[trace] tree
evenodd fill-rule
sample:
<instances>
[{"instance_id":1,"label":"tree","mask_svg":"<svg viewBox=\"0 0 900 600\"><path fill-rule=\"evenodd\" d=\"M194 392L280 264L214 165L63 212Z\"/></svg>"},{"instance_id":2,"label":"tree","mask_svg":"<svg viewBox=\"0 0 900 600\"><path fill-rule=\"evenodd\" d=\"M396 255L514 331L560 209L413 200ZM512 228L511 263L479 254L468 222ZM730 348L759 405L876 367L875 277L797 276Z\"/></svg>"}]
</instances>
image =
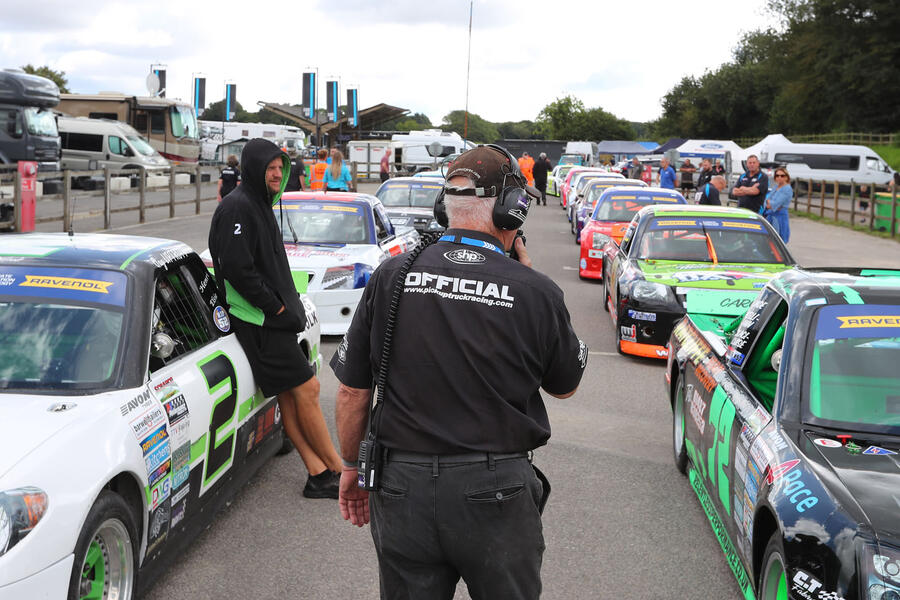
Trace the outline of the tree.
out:
<instances>
[{"instance_id":1,"label":"tree","mask_svg":"<svg viewBox=\"0 0 900 600\"><path fill-rule=\"evenodd\" d=\"M582 101L571 96L557 99L544 107L538 115L536 126L537 131L547 139L570 140L601 140L605 139L626 140L633 140L635 136L634 128L626 121L615 116L599 107L586 109Z\"/></svg>"},{"instance_id":2,"label":"tree","mask_svg":"<svg viewBox=\"0 0 900 600\"><path fill-rule=\"evenodd\" d=\"M402 116L384 122L379 125L380 129L388 130L405 131L419 130L434 127L427 116L421 113L414 113L416 114Z\"/></svg>"},{"instance_id":3,"label":"tree","mask_svg":"<svg viewBox=\"0 0 900 600\"><path fill-rule=\"evenodd\" d=\"M27 73L47 78L54 82L59 88L60 93L70 93L67 85L68 81L64 71L55 71L47 66L35 67L30 64L28 64L22 67L22 70Z\"/></svg>"},{"instance_id":4,"label":"tree","mask_svg":"<svg viewBox=\"0 0 900 600\"><path fill-rule=\"evenodd\" d=\"M211 103L204 111L202 116L203 120L216 121L223 121L225 117L226 102L224 99L219 101ZM257 114L245 111L240 103L235 101L232 109L235 114L231 121L242 122L260 122Z\"/></svg>"},{"instance_id":5,"label":"tree","mask_svg":"<svg viewBox=\"0 0 900 600\"><path fill-rule=\"evenodd\" d=\"M464 110L455 110L443 117L442 129L458 132L461 136L465 135L470 140L482 143L492 143L498 141L500 138L499 132L494 124L473 113L468 113L467 125Z\"/></svg>"},{"instance_id":6,"label":"tree","mask_svg":"<svg viewBox=\"0 0 900 600\"><path fill-rule=\"evenodd\" d=\"M526 120L515 122L504 122L495 124L498 130L501 139L543 139L542 135L538 132L535 122Z\"/></svg>"}]
</instances>

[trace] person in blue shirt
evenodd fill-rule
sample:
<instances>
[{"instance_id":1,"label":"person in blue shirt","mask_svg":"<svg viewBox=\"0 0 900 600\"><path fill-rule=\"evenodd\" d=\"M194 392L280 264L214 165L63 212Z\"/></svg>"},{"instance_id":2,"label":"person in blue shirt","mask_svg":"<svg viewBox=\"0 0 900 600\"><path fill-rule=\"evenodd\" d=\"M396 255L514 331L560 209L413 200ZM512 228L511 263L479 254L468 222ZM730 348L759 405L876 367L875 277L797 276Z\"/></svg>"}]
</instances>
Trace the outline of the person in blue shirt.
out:
<instances>
[{"instance_id":1,"label":"person in blue shirt","mask_svg":"<svg viewBox=\"0 0 900 600\"><path fill-rule=\"evenodd\" d=\"M332 150L332 162L328 169L325 170L324 180L326 191L349 191L349 186L352 182L352 179L349 168L344 164L343 155L339 150Z\"/></svg>"},{"instance_id":2,"label":"person in blue shirt","mask_svg":"<svg viewBox=\"0 0 900 600\"><path fill-rule=\"evenodd\" d=\"M674 189L676 177L675 170L670 166L668 158L663 157L660 162L659 177L659 187L670 189Z\"/></svg>"},{"instance_id":3,"label":"person in blue shirt","mask_svg":"<svg viewBox=\"0 0 900 600\"><path fill-rule=\"evenodd\" d=\"M790 182L790 176L784 167L779 167L775 169L773 177L776 187L766 201L765 217L771 223L785 243L789 242L790 233L788 208L793 198L793 192Z\"/></svg>"}]
</instances>

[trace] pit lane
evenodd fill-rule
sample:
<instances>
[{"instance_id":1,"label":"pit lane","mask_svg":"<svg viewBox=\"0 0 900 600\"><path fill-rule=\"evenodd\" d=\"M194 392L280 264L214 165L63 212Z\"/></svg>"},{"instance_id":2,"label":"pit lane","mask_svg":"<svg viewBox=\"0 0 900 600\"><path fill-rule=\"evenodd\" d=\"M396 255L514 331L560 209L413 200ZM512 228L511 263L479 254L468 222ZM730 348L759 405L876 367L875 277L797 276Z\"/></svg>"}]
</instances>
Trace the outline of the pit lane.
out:
<instances>
[{"instance_id":1,"label":"pit lane","mask_svg":"<svg viewBox=\"0 0 900 600\"><path fill-rule=\"evenodd\" d=\"M526 225L529 251L536 268L553 278L563 289L575 329L592 350L587 371L576 395L564 401L546 397L553 431L549 445L536 451L536 461L552 482L553 490L544 518L544 598L739 598L739 589L688 481L673 468L670 446L671 413L663 392L663 363L615 354L613 328L600 303L601 286L579 280L577 273L578 252L564 214L551 196L546 207L534 207ZM177 598L378 598L377 564L368 528L358 529L341 520L335 501L304 499L300 494L307 475L298 454L273 459L219 516L215 525L197 538L145 597L149 600ZM792 240L788 248L803 265L897 267L900 263L900 243L802 219L791 219ZM205 250L210 214L127 228L126 233L174 238ZM323 409L332 432L336 380L327 367L321 374ZM340 338L325 338L321 353L329 360ZM457 598L468 598L461 583Z\"/></svg>"}]
</instances>

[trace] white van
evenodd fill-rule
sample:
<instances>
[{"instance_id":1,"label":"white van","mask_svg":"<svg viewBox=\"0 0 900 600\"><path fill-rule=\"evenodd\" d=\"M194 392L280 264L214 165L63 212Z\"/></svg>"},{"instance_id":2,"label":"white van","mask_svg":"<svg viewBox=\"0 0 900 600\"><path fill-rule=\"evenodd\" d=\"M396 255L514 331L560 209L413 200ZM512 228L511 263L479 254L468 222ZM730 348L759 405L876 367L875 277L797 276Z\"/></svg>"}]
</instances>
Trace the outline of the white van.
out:
<instances>
[{"instance_id":1,"label":"white van","mask_svg":"<svg viewBox=\"0 0 900 600\"><path fill-rule=\"evenodd\" d=\"M76 170L101 169L108 165L112 169L130 169L142 166L149 170L157 170L169 167L169 162L163 157L132 127L122 122L106 119L94 119L82 117L70 117L60 116L57 120L61 144L61 164L63 169Z\"/></svg>"},{"instance_id":2,"label":"white van","mask_svg":"<svg viewBox=\"0 0 900 600\"><path fill-rule=\"evenodd\" d=\"M893 171L873 150L864 146L837 144L798 144L792 143L782 136L771 136L758 144L748 149L745 155L756 154L761 163L771 163L785 166L793 180L804 181L808 180L829 182L885 185L892 179Z\"/></svg>"},{"instance_id":3,"label":"white van","mask_svg":"<svg viewBox=\"0 0 900 600\"><path fill-rule=\"evenodd\" d=\"M378 179L380 172L380 163L386 151L392 149L390 140L382 139L384 140L352 140L347 143L348 154L346 160L357 163L357 178L365 178Z\"/></svg>"},{"instance_id":4,"label":"white van","mask_svg":"<svg viewBox=\"0 0 900 600\"><path fill-rule=\"evenodd\" d=\"M598 164L599 150L597 142L581 141L569 141L566 146L564 154L576 154L581 155L584 159L583 166L595 166Z\"/></svg>"},{"instance_id":5,"label":"white van","mask_svg":"<svg viewBox=\"0 0 900 600\"><path fill-rule=\"evenodd\" d=\"M394 157L394 165L397 173L410 175L420 171L435 169L440 165L444 157L463 152L476 146L472 142L465 142L457 132L444 132L439 129L429 129L421 131L411 131L407 134L393 134L391 140ZM429 147L436 142L443 147L436 157L429 154Z\"/></svg>"}]
</instances>

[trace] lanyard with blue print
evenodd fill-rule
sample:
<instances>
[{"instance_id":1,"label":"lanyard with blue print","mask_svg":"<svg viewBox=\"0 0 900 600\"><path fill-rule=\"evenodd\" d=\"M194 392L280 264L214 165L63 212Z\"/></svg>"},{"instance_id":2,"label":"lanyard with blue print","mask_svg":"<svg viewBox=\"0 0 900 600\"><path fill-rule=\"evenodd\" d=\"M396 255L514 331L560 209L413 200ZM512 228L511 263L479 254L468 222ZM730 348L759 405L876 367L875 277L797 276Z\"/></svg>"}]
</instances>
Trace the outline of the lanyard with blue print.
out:
<instances>
[{"instance_id":1,"label":"lanyard with blue print","mask_svg":"<svg viewBox=\"0 0 900 600\"><path fill-rule=\"evenodd\" d=\"M489 242L460 235L444 235L437 241L444 242L450 242L459 243L475 247L494 251L505 256L505 252L498 246Z\"/></svg>"}]
</instances>

